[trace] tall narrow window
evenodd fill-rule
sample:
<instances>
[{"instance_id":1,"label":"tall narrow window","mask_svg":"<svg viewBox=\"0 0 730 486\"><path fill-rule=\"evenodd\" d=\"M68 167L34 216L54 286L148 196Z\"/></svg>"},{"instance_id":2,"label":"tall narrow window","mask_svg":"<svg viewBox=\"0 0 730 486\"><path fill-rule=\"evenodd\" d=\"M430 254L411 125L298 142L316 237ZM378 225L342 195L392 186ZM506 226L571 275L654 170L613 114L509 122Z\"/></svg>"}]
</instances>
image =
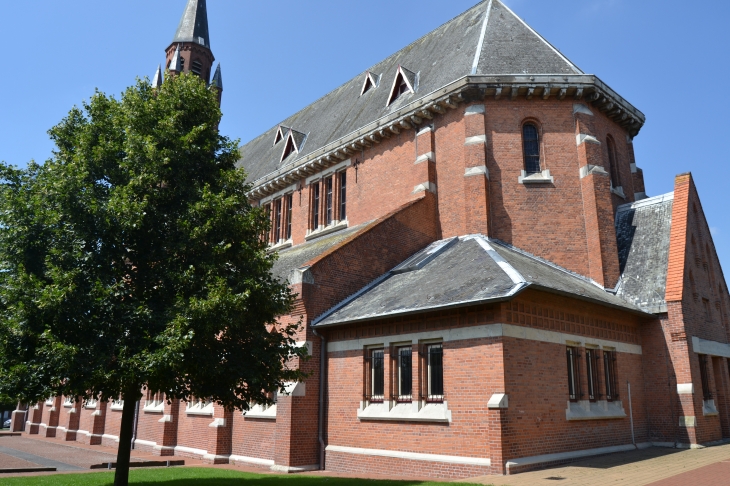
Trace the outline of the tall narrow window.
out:
<instances>
[{"instance_id":1,"label":"tall narrow window","mask_svg":"<svg viewBox=\"0 0 730 486\"><path fill-rule=\"evenodd\" d=\"M609 136L607 139L607 147L610 167L609 168L611 179L612 186L615 188L621 187L621 183L615 145L613 139Z\"/></svg>"},{"instance_id":2,"label":"tall narrow window","mask_svg":"<svg viewBox=\"0 0 730 486\"><path fill-rule=\"evenodd\" d=\"M708 365L707 355L698 355L699 359L700 367L700 372L702 385L703 397L704 400L711 400L713 397L709 384L709 380L708 371L707 367Z\"/></svg>"},{"instance_id":3,"label":"tall narrow window","mask_svg":"<svg viewBox=\"0 0 730 486\"><path fill-rule=\"evenodd\" d=\"M339 174L340 180L340 197L339 220L347 220L346 205L346 172L344 171Z\"/></svg>"},{"instance_id":4,"label":"tall narrow window","mask_svg":"<svg viewBox=\"0 0 730 486\"><path fill-rule=\"evenodd\" d=\"M591 401L600 400L598 366L599 362L598 355L598 351L593 349L586 349L586 366L588 389L588 396Z\"/></svg>"},{"instance_id":5,"label":"tall narrow window","mask_svg":"<svg viewBox=\"0 0 730 486\"><path fill-rule=\"evenodd\" d=\"M282 201L283 200L279 199L274 202L274 226L273 243L277 244L280 240L282 235Z\"/></svg>"},{"instance_id":6,"label":"tall narrow window","mask_svg":"<svg viewBox=\"0 0 730 486\"><path fill-rule=\"evenodd\" d=\"M372 349L367 351L366 362L367 360L366 371L367 376L366 389L366 400L372 402L382 402L384 399L384 349Z\"/></svg>"},{"instance_id":7,"label":"tall narrow window","mask_svg":"<svg viewBox=\"0 0 730 486\"><path fill-rule=\"evenodd\" d=\"M619 396L618 391L616 369L616 357L614 351L604 351L603 353L604 361L604 366L606 389L606 399L609 401L617 400Z\"/></svg>"},{"instance_id":8,"label":"tall narrow window","mask_svg":"<svg viewBox=\"0 0 730 486\"><path fill-rule=\"evenodd\" d=\"M426 399L430 402L442 402L444 398L443 363L443 346L439 343L426 346Z\"/></svg>"},{"instance_id":9,"label":"tall narrow window","mask_svg":"<svg viewBox=\"0 0 730 486\"><path fill-rule=\"evenodd\" d=\"M412 399L412 347L402 347L397 349L397 401L404 402L410 402Z\"/></svg>"},{"instance_id":10,"label":"tall narrow window","mask_svg":"<svg viewBox=\"0 0 730 486\"><path fill-rule=\"evenodd\" d=\"M285 197L287 207L286 228L286 238L287 240L291 239L292 235L292 216L293 200L293 196L294 195L290 194Z\"/></svg>"},{"instance_id":11,"label":"tall narrow window","mask_svg":"<svg viewBox=\"0 0 730 486\"><path fill-rule=\"evenodd\" d=\"M537 127L531 123L527 123L523 125L523 150L525 171L527 175L539 173L541 172L540 163L540 150L539 135Z\"/></svg>"},{"instance_id":12,"label":"tall narrow window","mask_svg":"<svg viewBox=\"0 0 730 486\"><path fill-rule=\"evenodd\" d=\"M580 382L579 367L579 356L578 349L573 347L568 347L566 352L567 356L568 376L568 381L569 397L570 401L579 401L582 397Z\"/></svg>"},{"instance_id":13,"label":"tall narrow window","mask_svg":"<svg viewBox=\"0 0 730 486\"><path fill-rule=\"evenodd\" d=\"M320 198L320 185L318 181L312 185L313 196L312 194L312 230L316 230L319 226L320 222L319 214Z\"/></svg>"},{"instance_id":14,"label":"tall narrow window","mask_svg":"<svg viewBox=\"0 0 730 486\"><path fill-rule=\"evenodd\" d=\"M333 220L333 177L329 177L324 180L325 190L325 213L326 225L330 225Z\"/></svg>"},{"instance_id":15,"label":"tall narrow window","mask_svg":"<svg viewBox=\"0 0 730 486\"><path fill-rule=\"evenodd\" d=\"M191 71L196 75L201 76L203 69L203 68L202 64L198 61L192 61L191 66Z\"/></svg>"}]
</instances>

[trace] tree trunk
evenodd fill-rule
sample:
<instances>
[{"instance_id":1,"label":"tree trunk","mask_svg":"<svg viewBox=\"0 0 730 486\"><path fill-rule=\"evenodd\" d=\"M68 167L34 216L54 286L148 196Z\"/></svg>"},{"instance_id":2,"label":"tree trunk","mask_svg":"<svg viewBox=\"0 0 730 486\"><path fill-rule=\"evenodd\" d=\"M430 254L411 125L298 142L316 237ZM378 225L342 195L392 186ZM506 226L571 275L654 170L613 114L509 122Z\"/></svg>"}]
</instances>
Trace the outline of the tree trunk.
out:
<instances>
[{"instance_id":1,"label":"tree trunk","mask_svg":"<svg viewBox=\"0 0 730 486\"><path fill-rule=\"evenodd\" d=\"M131 441L133 436L134 418L136 406L136 402L139 394L139 390L134 393L125 393L120 430L119 442L114 482L114 486L128 486L131 449Z\"/></svg>"}]
</instances>

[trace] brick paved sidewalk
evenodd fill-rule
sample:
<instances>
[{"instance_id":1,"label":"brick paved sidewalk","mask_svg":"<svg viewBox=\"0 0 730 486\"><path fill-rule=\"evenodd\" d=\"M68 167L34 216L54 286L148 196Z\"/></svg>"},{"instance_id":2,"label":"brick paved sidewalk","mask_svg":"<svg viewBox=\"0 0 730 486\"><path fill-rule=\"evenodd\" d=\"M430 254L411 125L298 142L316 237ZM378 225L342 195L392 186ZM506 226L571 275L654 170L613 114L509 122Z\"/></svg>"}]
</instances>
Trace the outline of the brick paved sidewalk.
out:
<instances>
[{"instance_id":1,"label":"brick paved sidewalk","mask_svg":"<svg viewBox=\"0 0 730 486\"><path fill-rule=\"evenodd\" d=\"M614 454L575 462L565 466L508 476L485 476L467 479L462 481L483 484L492 484L496 486L585 485L598 486L618 484L636 486L650 485L657 486L679 486L698 485L709 486L730 484L730 444L701 449L683 450L656 447L642 450Z\"/></svg>"}]
</instances>

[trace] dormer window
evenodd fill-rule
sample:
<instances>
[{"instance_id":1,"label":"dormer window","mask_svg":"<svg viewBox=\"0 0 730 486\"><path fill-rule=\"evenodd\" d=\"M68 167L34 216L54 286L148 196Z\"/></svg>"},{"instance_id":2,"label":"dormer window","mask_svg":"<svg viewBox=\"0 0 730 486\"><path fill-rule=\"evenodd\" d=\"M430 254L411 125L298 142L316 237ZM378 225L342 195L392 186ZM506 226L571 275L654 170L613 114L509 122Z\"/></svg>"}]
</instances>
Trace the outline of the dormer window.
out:
<instances>
[{"instance_id":1,"label":"dormer window","mask_svg":"<svg viewBox=\"0 0 730 486\"><path fill-rule=\"evenodd\" d=\"M301 151L303 146L306 139L306 135L293 129L289 128L284 136L286 141L285 140L284 152L283 150L281 161L283 161L289 157L293 153L298 153Z\"/></svg>"},{"instance_id":2,"label":"dormer window","mask_svg":"<svg viewBox=\"0 0 730 486\"><path fill-rule=\"evenodd\" d=\"M375 88L379 86L381 76L375 74L371 72L367 72L365 78L361 92L361 96L370 90Z\"/></svg>"},{"instance_id":3,"label":"dormer window","mask_svg":"<svg viewBox=\"0 0 730 486\"><path fill-rule=\"evenodd\" d=\"M201 76L203 69L203 68L202 64L198 61L193 61L191 64L191 70L195 75L200 76Z\"/></svg>"},{"instance_id":4,"label":"dormer window","mask_svg":"<svg viewBox=\"0 0 730 486\"><path fill-rule=\"evenodd\" d=\"M274 144L275 145L277 144L286 137L290 129L289 128L282 125L279 125L279 126L276 132Z\"/></svg>"},{"instance_id":5,"label":"dormer window","mask_svg":"<svg viewBox=\"0 0 730 486\"><path fill-rule=\"evenodd\" d=\"M388 99L388 105L389 105L405 94L415 92L417 74L404 68L399 65L394 83L391 89L391 93Z\"/></svg>"}]
</instances>

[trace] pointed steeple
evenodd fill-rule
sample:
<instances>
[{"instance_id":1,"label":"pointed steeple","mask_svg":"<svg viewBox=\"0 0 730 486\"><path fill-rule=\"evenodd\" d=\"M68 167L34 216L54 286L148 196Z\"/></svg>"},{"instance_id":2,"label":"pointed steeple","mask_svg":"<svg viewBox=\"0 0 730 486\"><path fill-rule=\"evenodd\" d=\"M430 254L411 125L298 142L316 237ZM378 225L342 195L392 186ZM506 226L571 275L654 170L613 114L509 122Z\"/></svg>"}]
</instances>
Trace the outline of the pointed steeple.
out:
<instances>
[{"instance_id":1,"label":"pointed steeple","mask_svg":"<svg viewBox=\"0 0 730 486\"><path fill-rule=\"evenodd\" d=\"M188 0L187 4L174 38L172 43L192 42L206 47L210 50L210 43L206 0Z\"/></svg>"},{"instance_id":2,"label":"pointed steeple","mask_svg":"<svg viewBox=\"0 0 730 486\"><path fill-rule=\"evenodd\" d=\"M212 80L210 84L210 86L222 91L223 87L221 71L221 64L219 63L217 67Z\"/></svg>"},{"instance_id":3,"label":"pointed steeple","mask_svg":"<svg viewBox=\"0 0 730 486\"><path fill-rule=\"evenodd\" d=\"M161 67L159 64L158 67L153 79L152 84L153 88L157 88L161 86L163 82L163 77Z\"/></svg>"},{"instance_id":4,"label":"pointed steeple","mask_svg":"<svg viewBox=\"0 0 730 486\"><path fill-rule=\"evenodd\" d=\"M178 44L169 65L169 69L171 72L182 73L183 69L182 61L180 53L180 48Z\"/></svg>"}]
</instances>

